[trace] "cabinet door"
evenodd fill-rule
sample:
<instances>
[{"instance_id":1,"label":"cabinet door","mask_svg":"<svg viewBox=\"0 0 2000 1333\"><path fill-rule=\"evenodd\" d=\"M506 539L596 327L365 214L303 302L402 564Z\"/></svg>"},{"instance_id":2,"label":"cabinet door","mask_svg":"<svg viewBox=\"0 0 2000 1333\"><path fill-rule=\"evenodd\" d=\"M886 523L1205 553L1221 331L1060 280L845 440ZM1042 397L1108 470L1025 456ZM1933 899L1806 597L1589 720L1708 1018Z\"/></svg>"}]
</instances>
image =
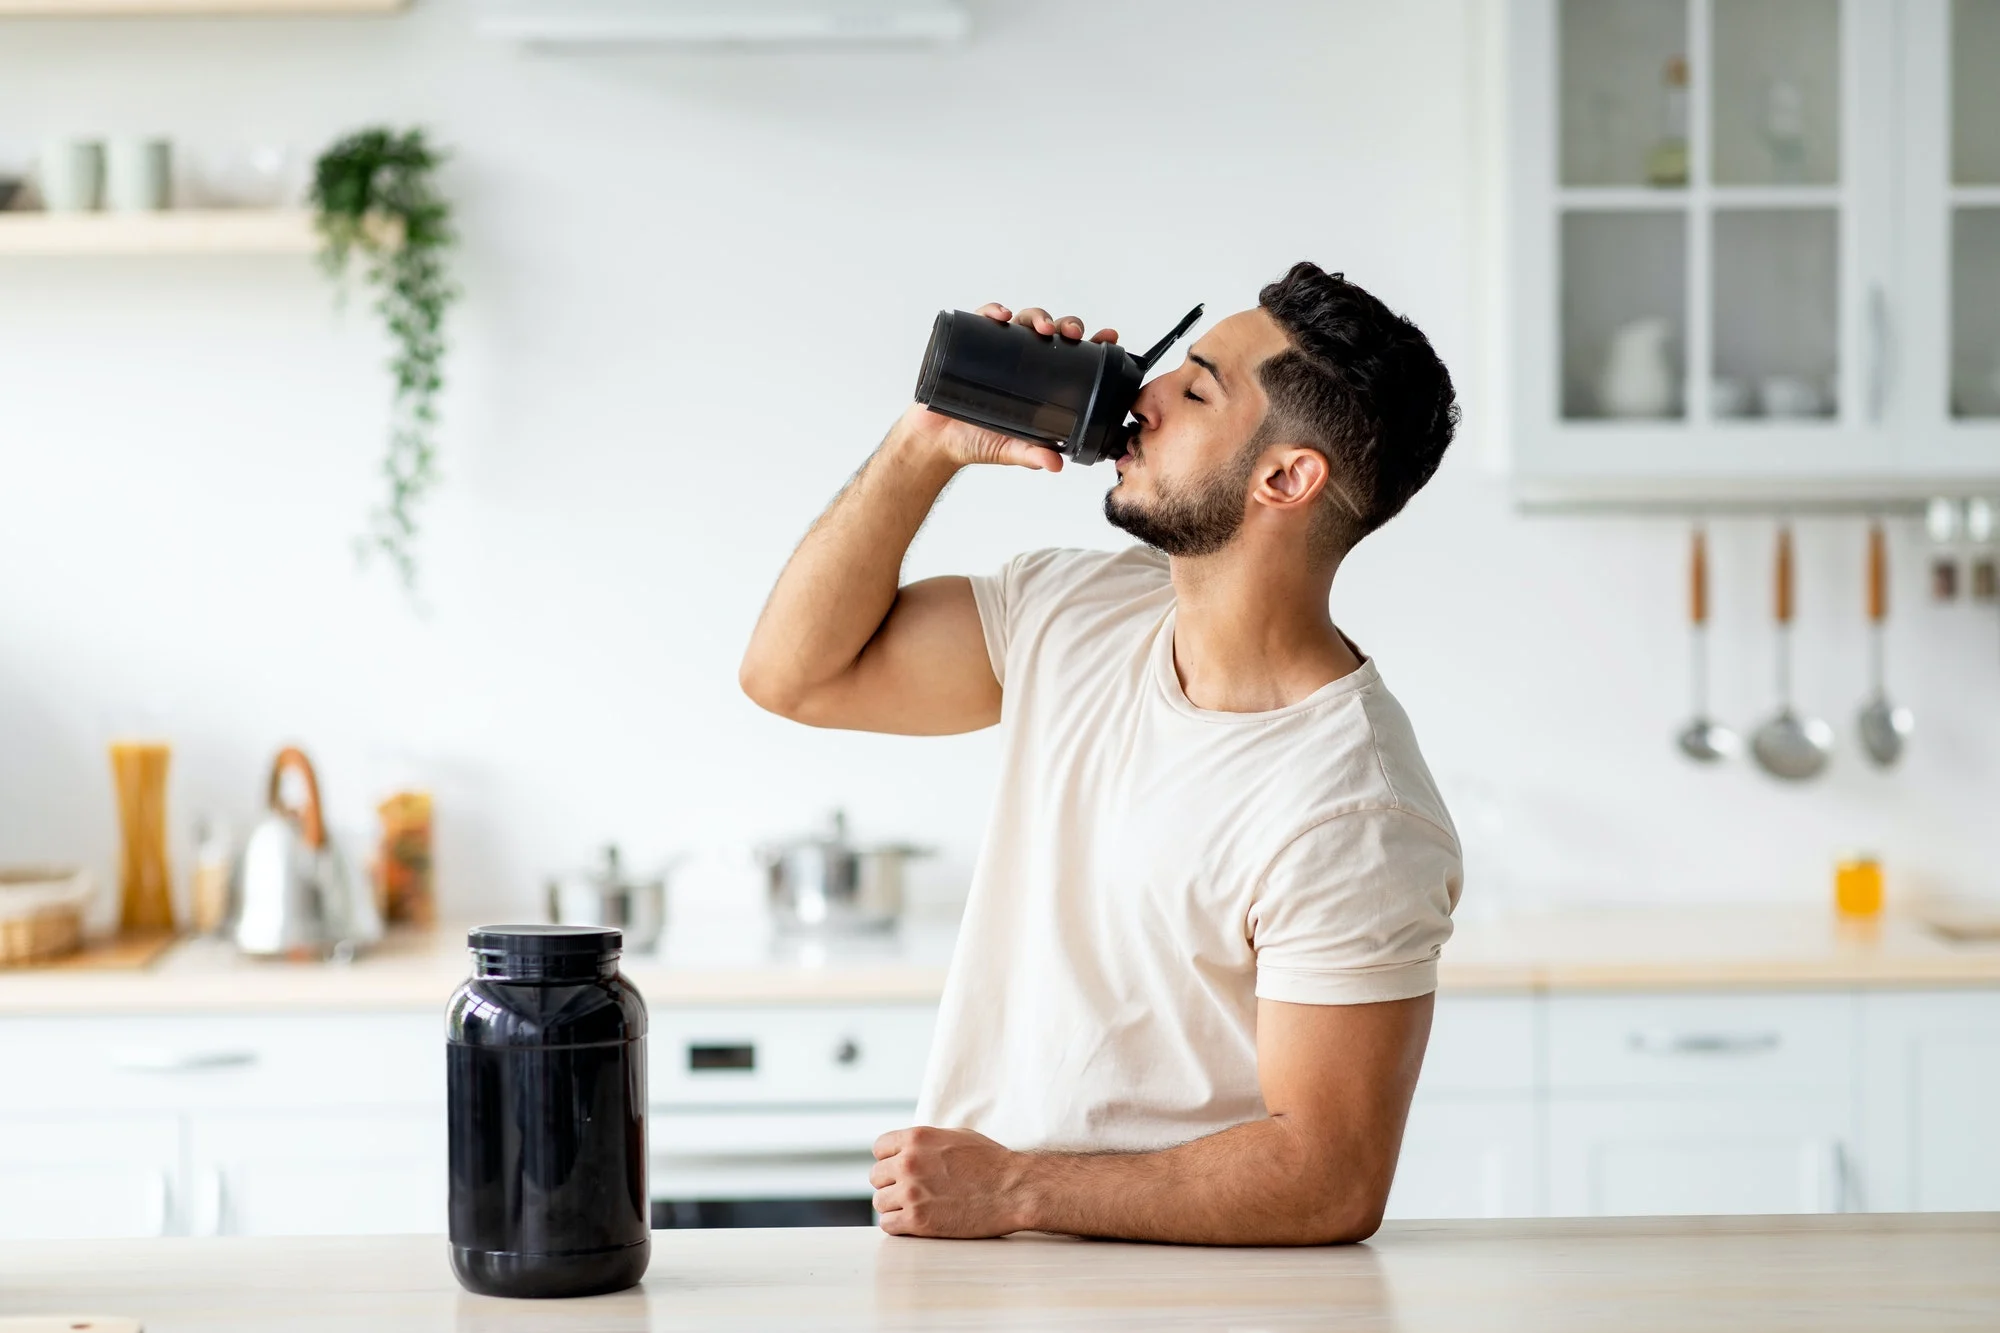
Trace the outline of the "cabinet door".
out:
<instances>
[{"instance_id":1,"label":"cabinet door","mask_svg":"<svg viewBox=\"0 0 2000 1333\"><path fill-rule=\"evenodd\" d=\"M1893 478L1899 466L1886 382L1888 317L1894 267L1894 7L1864 0L1522 0L1510 6L1511 145L1502 165L1511 191L1514 467L1524 497L1603 499L1811 490L1815 483Z\"/></svg>"},{"instance_id":2,"label":"cabinet door","mask_svg":"<svg viewBox=\"0 0 2000 1333\"><path fill-rule=\"evenodd\" d=\"M1423 1097L1413 1105L1386 1213L1389 1218L1424 1219L1534 1216L1540 1213L1534 1103L1531 1097Z\"/></svg>"},{"instance_id":3,"label":"cabinet door","mask_svg":"<svg viewBox=\"0 0 2000 1333\"><path fill-rule=\"evenodd\" d=\"M170 1115L119 1116L67 1115L0 1117L0 1239L103 1239L177 1234L181 1229L179 1186L181 1161L180 1122Z\"/></svg>"},{"instance_id":4,"label":"cabinet door","mask_svg":"<svg viewBox=\"0 0 2000 1333\"><path fill-rule=\"evenodd\" d=\"M1992 475L2000 466L2000 84L1992 75L2000 65L2000 0L1905 0L1902 7L1903 113L1902 245L1906 272L1900 324L1893 330L1895 388L1906 403L1911 467L1934 476Z\"/></svg>"},{"instance_id":5,"label":"cabinet door","mask_svg":"<svg viewBox=\"0 0 2000 1333\"><path fill-rule=\"evenodd\" d=\"M1880 1210L1977 1211L2000 1209L2000 1028L2000 992L1941 992L1869 995L1862 1009L1863 1124L1869 1206Z\"/></svg>"},{"instance_id":6,"label":"cabinet door","mask_svg":"<svg viewBox=\"0 0 2000 1333\"><path fill-rule=\"evenodd\" d=\"M1551 1210L1557 1217L1692 1214L1776 1214L1848 1211L1856 1205L1848 1101L1843 1095L1783 1097L1556 1099L1549 1110Z\"/></svg>"},{"instance_id":7,"label":"cabinet door","mask_svg":"<svg viewBox=\"0 0 2000 1333\"><path fill-rule=\"evenodd\" d=\"M447 1170L446 1120L441 1107L412 1110L351 1110L334 1115L218 1114L195 1117L191 1126L192 1198L189 1213L193 1233L203 1235L273 1235L435 1233L444 1229Z\"/></svg>"}]
</instances>

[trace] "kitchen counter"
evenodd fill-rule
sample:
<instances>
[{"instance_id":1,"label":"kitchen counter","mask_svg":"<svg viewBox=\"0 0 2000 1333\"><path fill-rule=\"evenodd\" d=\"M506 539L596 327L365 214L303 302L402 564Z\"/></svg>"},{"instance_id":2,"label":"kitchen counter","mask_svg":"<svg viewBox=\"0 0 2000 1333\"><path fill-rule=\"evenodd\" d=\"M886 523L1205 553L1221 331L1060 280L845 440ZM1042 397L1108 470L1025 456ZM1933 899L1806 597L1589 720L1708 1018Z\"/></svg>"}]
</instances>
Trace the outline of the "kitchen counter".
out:
<instances>
[{"instance_id":1,"label":"kitchen counter","mask_svg":"<svg viewBox=\"0 0 2000 1333\"><path fill-rule=\"evenodd\" d=\"M1698 907L1671 909L1610 909L1461 922L1440 963L1440 985L1447 992L1526 993L1541 991L1966 986L2000 986L2000 941L1951 942L1910 919L1891 916L1872 926L1845 926L1825 911L1800 907ZM439 1008L467 971L463 927L395 935L353 964L301 964L245 959L213 940L182 943L148 968L125 971L0 971L0 1014L318 1009L398 1010ZM756 928L686 930L673 935L659 955L627 955L625 969L652 1005L933 1002L941 992L955 931L952 923L915 921L891 936L820 943L776 941Z\"/></svg>"},{"instance_id":2,"label":"kitchen counter","mask_svg":"<svg viewBox=\"0 0 2000 1333\"><path fill-rule=\"evenodd\" d=\"M220 940L191 940L177 946L150 966L131 970L0 971L0 1015L108 1012L187 1012L299 1010L435 1010L441 1014L449 995L469 974L465 924L431 930L398 930L359 958L345 964L245 958ZM651 1005L934 1002L940 994L956 930L954 921L907 921L898 932L825 941L773 939L766 929L733 923L671 935L656 953L626 953L621 967Z\"/></svg>"},{"instance_id":3,"label":"kitchen counter","mask_svg":"<svg viewBox=\"0 0 2000 1333\"><path fill-rule=\"evenodd\" d=\"M871 1228L657 1232L649 1277L640 1289L582 1301L514 1302L471 1296L455 1286L439 1236L0 1243L0 1315L79 1313L136 1316L150 1333L368 1328L373 1333L770 1329L1393 1329L1402 1332L1500 1330L1743 1331L1990 1330L2000 1326L2000 1214L1391 1223L1363 1247L1235 1250L1117 1244L1028 1235L978 1242L896 1239Z\"/></svg>"}]
</instances>

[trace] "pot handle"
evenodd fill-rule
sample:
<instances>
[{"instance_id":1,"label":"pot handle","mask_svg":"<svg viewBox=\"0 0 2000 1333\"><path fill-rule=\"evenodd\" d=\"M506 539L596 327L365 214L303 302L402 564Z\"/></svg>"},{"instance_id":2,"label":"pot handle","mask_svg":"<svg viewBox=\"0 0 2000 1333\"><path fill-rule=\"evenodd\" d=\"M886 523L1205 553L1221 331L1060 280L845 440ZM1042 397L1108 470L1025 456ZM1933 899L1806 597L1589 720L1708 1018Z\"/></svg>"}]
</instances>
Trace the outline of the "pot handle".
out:
<instances>
[{"instance_id":1,"label":"pot handle","mask_svg":"<svg viewBox=\"0 0 2000 1333\"><path fill-rule=\"evenodd\" d=\"M269 782L267 800L271 810L294 815L298 818L306 844L315 850L323 848L326 840L319 791L315 772L308 757L299 748L288 746L281 750L274 760ZM281 803L281 778L287 767L296 769L302 775L306 790L306 804L302 810L293 811Z\"/></svg>"}]
</instances>

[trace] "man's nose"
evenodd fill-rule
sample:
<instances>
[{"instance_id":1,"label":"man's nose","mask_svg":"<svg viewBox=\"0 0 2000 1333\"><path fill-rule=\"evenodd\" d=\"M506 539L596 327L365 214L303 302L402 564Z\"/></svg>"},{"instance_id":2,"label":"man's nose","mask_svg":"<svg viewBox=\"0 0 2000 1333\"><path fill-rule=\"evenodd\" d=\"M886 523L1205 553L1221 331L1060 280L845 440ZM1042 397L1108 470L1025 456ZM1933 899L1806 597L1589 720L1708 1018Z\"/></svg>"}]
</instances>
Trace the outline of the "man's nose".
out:
<instances>
[{"instance_id":1,"label":"man's nose","mask_svg":"<svg viewBox=\"0 0 2000 1333\"><path fill-rule=\"evenodd\" d=\"M1141 428L1149 430L1157 428L1159 420L1158 397L1160 390L1161 380L1157 379L1142 387L1132 409L1133 416L1139 421Z\"/></svg>"}]
</instances>

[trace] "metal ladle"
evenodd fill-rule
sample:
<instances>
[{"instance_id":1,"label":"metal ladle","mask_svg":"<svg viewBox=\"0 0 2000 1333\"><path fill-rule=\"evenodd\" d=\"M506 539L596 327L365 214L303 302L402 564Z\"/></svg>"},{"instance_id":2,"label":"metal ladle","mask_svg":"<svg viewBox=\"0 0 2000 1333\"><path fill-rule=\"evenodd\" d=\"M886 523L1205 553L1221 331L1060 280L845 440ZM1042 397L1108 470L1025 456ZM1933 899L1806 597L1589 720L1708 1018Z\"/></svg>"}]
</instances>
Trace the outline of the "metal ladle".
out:
<instances>
[{"instance_id":1,"label":"metal ladle","mask_svg":"<svg viewBox=\"0 0 2000 1333\"><path fill-rule=\"evenodd\" d=\"M1913 716L1908 708L1892 706L1887 698L1884 680L1884 628L1887 611L1886 542L1880 523L1871 525L1869 536L1868 613L1870 617L1872 696L1857 715L1857 726L1866 755L1879 767L1888 768L1896 762L1914 725Z\"/></svg>"},{"instance_id":2,"label":"metal ladle","mask_svg":"<svg viewBox=\"0 0 2000 1333\"><path fill-rule=\"evenodd\" d=\"M1740 747L1740 740L1733 731L1711 720L1708 715L1707 588L1707 569L1705 532L1698 526L1692 534L1690 564L1691 679L1694 710L1692 719L1677 735L1678 748L1688 757L1701 763L1711 763L1735 754Z\"/></svg>"},{"instance_id":3,"label":"metal ladle","mask_svg":"<svg viewBox=\"0 0 2000 1333\"><path fill-rule=\"evenodd\" d=\"M1793 613L1793 567L1791 534L1788 525L1779 529L1776 564L1776 618L1778 629L1778 674L1780 711L1753 734L1750 745L1755 759L1766 772L1784 781L1804 781L1820 775L1828 762L1834 741L1831 727L1822 719L1798 716L1793 707L1791 685L1791 624Z\"/></svg>"}]
</instances>

